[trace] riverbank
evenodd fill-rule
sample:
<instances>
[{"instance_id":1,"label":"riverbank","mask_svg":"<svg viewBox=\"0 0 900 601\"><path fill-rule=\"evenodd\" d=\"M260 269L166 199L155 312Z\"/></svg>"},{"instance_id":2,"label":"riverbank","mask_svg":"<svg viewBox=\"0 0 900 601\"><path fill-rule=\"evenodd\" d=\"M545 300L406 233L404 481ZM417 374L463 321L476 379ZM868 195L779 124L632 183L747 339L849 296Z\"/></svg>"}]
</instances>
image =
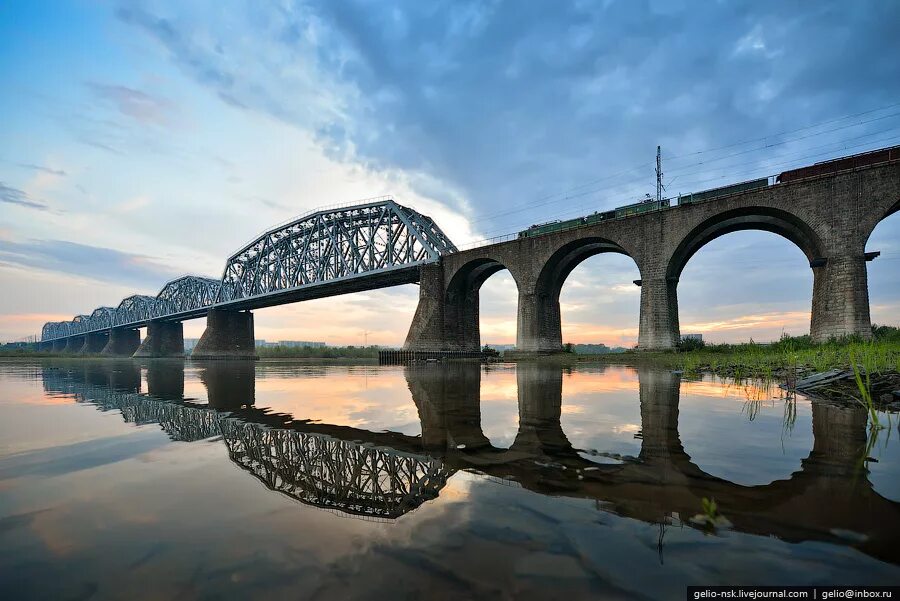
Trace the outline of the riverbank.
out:
<instances>
[{"instance_id":1,"label":"riverbank","mask_svg":"<svg viewBox=\"0 0 900 601\"><path fill-rule=\"evenodd\" d=\"M822 344L813 344L805 337L787 338L772 344L711 345L684 352L672 352L666 353L629 351L624 353L574 357L578 363L628 364L635 365L650 363L681 371L688 377L709 373L736 380L752 378L775 382L791 390L803 387L803 380L814 374L834 372L827 384L804 390L805 394L835 400L851 399L880 406L892 405L900 400L895 392L900 390L900 337L893 328L886 335L872 341L835 341Z\"/></svg>"}]
</instances>

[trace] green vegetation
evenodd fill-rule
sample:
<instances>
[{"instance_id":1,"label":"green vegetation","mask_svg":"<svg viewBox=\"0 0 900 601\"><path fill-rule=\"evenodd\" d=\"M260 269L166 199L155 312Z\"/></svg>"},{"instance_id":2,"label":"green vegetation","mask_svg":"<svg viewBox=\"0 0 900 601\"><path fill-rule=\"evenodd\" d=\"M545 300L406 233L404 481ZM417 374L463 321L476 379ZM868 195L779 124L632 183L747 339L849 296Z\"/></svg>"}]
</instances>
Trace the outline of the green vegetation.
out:
<instances>
[{"instance_id":1,"label":"green vegetation","mask_svg":"<svg viewBox=\"0 0 900 601\"><path fill-rule=\"evenodd\" d=\"M835 368L848 369L857 364L865 373L900 372L900 329L889 326L873 326L874 339L870 341L849 338L820 344L813 343L809 336L783 336L777 343L761 344L752 342L741 344L710 344L690 350L682 346L679 353L642 353L632 352L594 357L595 360L627 363L648 360L676 369L681 369L689 375L710 372L739 379L747 377L790 379L804 373L824 371Z\"/></svg>"},{"instance_id":2,"label":"green vegetation","mask_svg":"<svg viewBox=\"0 0 900 601\"><path fill-rule=\"evenodd\" d=\"M39 351L28 348L16 347L8 347L4 346L0 348L0 357L52 357L61 356L61 354L48 351ZM76 355L66 355L69 356L78 356Z\"/></svg>"},{"instance_id":3,"label":"green vegetation","mask_svg":"<svg viewBox=\"0 0 900 601\"><path fill-rule=\"evenodd\" d=\"M338 347L334 346L316 347L296 347L275 346L271 347L257 347L257 353L261 359L276 358L299 358L332 359L346 358L357 359L377 359L379 350L377 346L360 347L352 346Z\"/></svg>"}]
</instances>

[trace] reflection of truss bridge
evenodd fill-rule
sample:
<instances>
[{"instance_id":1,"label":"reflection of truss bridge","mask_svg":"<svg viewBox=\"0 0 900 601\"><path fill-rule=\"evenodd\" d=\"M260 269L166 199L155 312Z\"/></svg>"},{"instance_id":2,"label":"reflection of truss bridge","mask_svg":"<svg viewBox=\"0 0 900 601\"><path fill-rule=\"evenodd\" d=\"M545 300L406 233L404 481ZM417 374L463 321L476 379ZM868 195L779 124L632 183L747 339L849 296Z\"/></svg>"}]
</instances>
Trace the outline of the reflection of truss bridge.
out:
<instances>
[{"instance_id":1,"label":"reflection of truss bridge","mask_svg":"<svg viewBox=\"0 0 900 601\"><path fill-rule=\"evenodd\" d=\"M236 420L221 420L222 431L231 459L261 480L268 488L282 492L307 504L335 509L356 515L389 518L395 518L417 507L426 500L437 496L437 491L445 483L447 475L440 461L431 458L339 440L325 435L264 428Z\"/></svg>"},{"instance_id":2,"label":"reflection of truss bridge","mask_svg":"<svg viewBox=\"0 0 900 601\"><path fill-rule=\"evenodd\" d=\"M439 460L388 448L341 440L328 435L273 428L243 421L226 413L200 406L160 401L133 392L117 392L103 386L77 382L56 370L48 370L43 377L47 391L73 395L77 402L91 403L103 410L119 410L126 422L138 424L158 423L173 440L189 442L219 436L223 438L232 461L264 483L267 488L280 492L305 504L371 518L394 519L416 508L423 502L437 497L450 472Z\"/></svg>"}]
</instances>

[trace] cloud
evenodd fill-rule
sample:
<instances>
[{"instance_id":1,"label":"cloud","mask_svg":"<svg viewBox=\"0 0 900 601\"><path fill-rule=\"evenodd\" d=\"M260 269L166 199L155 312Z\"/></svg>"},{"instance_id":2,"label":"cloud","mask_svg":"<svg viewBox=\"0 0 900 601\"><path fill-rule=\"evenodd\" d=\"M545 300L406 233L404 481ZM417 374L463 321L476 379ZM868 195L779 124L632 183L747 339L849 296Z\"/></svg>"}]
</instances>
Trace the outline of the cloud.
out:
<instances>
[{"instance_id":1,"label":"cloud","mask_svg":"<svg viewBox=\"0 0 900 601\"><path fill-rule=\"evenodd\" d=\"M33 199L24 191L14 187L8 186L0 181L0 202L22 206L29 208L48 211L49 207L44 203Z\"/></svg>"},{"instance_id":2,"label":"cloud","mask_svg":"<svg viewBox=\"0 0 900 601\"><path fill-rule=\"evenodd\" d=\"M0 264L9 264L57 272L120 284L129 284L145 289L161 288L163 284L179 274L173 270L157 263L155 259L146 256L122 252L117 250L58 240L37 240L26 242L15 242L0 240Z\"/></svg>"},{"instance_id":3,"label":"cloud","mask_svg":"<svg viewBox=\"0 0 900 601\"><path fill-rule=\"evenodd\" d=\"M900 6L876 3L852 9L837 1L817 3L816 10L797 11L786 4L720 3L698 11L692 6L657 8L656 3L555 3L551 11L542 3L450 3L439 7L412 1L368 4L331 0L296 4L260 14L254 2L231 5L229 11L205 10L194 2L189 6L128 3L118 11L121 19L159 40L185 72L232 104L317 131L324 146L337 155L357 158L375 167L420 171L463 190L494 228L526 226L533 217L620 205L652 188L653 166L611 179L578 202L563 201L512 216L507 211L523 202L612 174L650 158L657 143L671 156L791 129L893 101L900 92L895 56L900 52L900 42L889 25L900 19ZM672 192L690 191L742 179L744 171L766 172L775 156L796 146L769 146L760 152L699 167L686 162L671 165ZM839 138L813 138L806 146ZM833 72L846 72L849 80L833 78Z\"/></svg>"},{"instance_id":4,"label":"cloud","mask_svg":"<svg viewBox=\"0 0 900 601\"><path fill-rule=\"evenodd\" d=\"M22 168L40 172L54 176L65 177L68 175L66 171L29 163L18 163L17 165Z\"/></svg>"},{"instance_id":5,"label":"cloud","mask_svg":"<svg viewBox=\"0 0 900 601\"><path fill-rule=\"evenodd\" d=\"M88 83L89 88L100 98L112 102L120 113L141 123L170 127L172 123L172 113L173 105L167 100L154 96L142 91L120 85L110 85L94 83Z\"/></svg>"}]
</instances>

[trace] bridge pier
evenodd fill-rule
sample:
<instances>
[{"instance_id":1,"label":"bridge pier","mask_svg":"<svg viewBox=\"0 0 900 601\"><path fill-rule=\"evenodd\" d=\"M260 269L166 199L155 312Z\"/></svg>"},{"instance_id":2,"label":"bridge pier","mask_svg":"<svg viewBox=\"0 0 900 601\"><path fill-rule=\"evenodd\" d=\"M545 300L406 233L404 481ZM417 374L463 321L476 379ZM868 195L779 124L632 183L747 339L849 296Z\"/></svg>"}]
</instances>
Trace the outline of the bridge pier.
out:
<instances>
[{"instance_id":1,"label":"bridge pier","mask_svg":"<svg viewBox=\"0 0 900 601\"><path fill-rule=\"evenodd\" d=\"M562 351L563 347L561 328L561 317L558 291L553 295L540 290L535 292L528 290L520 290L518 298L517 323L517 351L535 353L557 353Z\"/></svg>"},{"instance_id":2,"label":"bridge pier","mask_svg":"<svg viewBox=\"0 0 900 601\"><path fill-rule=\"evenodd\" d=\"M427 351L434 351L451 350L445 344L444 336L445 320L445 302L444 273L442 263L424 265L420 266L419 301L404 346L404 350Z\"/></svg>"},{"instance_id":3,"label":"bridge pier","mask_svg":"<svg viewBox=\"0 0 900 601\"><path fill-rule=\"evenodd\" d=\"M138 358L184 358L183 326L181 322L150 321L147 328L147 335L132 357Z\"/></svg>"},{"instance_id":4,"label":"bridge pier","mask_svg":"<svg viewBox=\"0 0 900 601\"><path fill-rule=\"evenodd\" d=\"M101 352L107 345L109 338L109 332L93 332L85 335L85 340L80 352L82 354L96 354Z\"/></svg>"},{"instance_id":5,"label":"bridge pier","mask_svg":"<svg viewBox=\"0 0 900 601\"><path fill-rule=\"evenodd\" d=\"M192 359L256 359L253 313L246 311L229 311L217 309L211 309L207 316L207 327L191 354Z\"/></svg>"},{"instance_id":6,"label":"bridge pier","mask_svg":"<svg viewBox=\"0 0 900 601\"><path fill-rule=\"evenodd\" d=\"M814 279L810 333L813 342L824 342L830 339L848 336L857 336L864 339L870 339L872 335L868 292L866 258L861 250L858 254L833 256L828 257L824 265L813 267Z\"/></svg>"},{"instance_id":7,"label":"bridge pier","mask_svg":"<svg viewBox=\"0 0 900 601\"><path fill-rule=\"evenodd\" d=\"M108 341L104 348L102 349L101 354L107 356L132 356L140 346L140 333L138 329L115 328L110 331Z\"/></svg>"},{"instance_id":8,"label":"bridge pier","mask_svg":"<svg viewBox=\"0 0 900 601\"><path fill-rule=\"evenodd\" d=\"M84 345L85 335L79 335L77 336L72 336L66 339L65 347L61 349L61 352L68 354L75 354L80 352Z\"/></svg>"},{"instance_id":9,"label":"bridge pier","mask_svg":"<svg viewBox=\"0 0 900 601\"><path fill-rule=\"evenodd\" d=\"M645 278L641 280L641 290L638 347L639 350L671 350L675 348L680 340L677 295L677 278L658 277L649 279Z\"/></svg>"},{"instance_id":10,"label":"bridge pier","mask_svg":"<svg viewBox=\"0 0 900 601\"><path fill-rule=\"evenodd\" d=\"M68 338L61 338L55 340L52 342L51 351L55 353L59 353L63 352L68 343Z\"/></svg>"}]
</instances>

